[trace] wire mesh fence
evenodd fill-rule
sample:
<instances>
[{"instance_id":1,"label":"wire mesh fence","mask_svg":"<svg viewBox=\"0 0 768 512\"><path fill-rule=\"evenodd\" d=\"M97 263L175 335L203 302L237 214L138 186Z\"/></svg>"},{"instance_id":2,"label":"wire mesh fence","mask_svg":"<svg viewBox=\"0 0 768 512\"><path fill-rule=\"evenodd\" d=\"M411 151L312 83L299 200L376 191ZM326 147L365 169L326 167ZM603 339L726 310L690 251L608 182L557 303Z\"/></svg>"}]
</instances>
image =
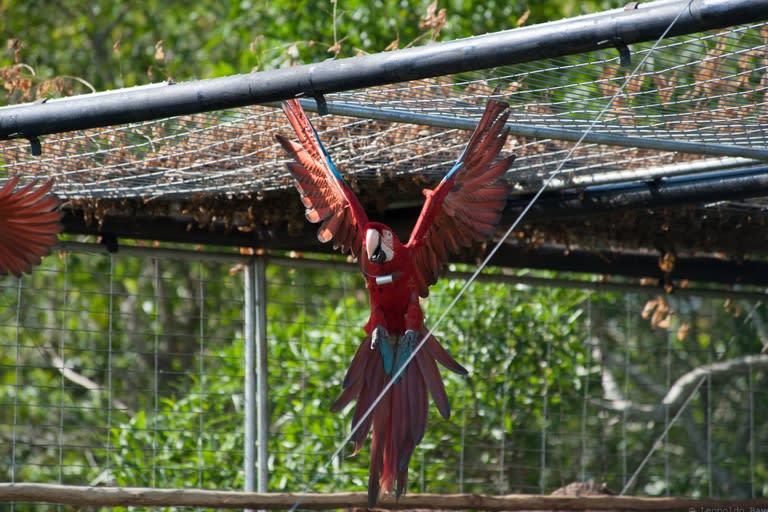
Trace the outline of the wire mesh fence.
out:
<instances>
[{"instance_id":1,"label":"wire mesh fence","mask_svg":"<svg viewBox=\"0 0 768 512\"><path fill-rule=\"evenodd\" d=\"M766 357L759 353L765 342L767 313L761 301L702 297L691 294L663 297L641 290L623 294L583 289L498 282L476 283L436 334L471 373L467 378L445 375L453 413L447 422L431 411L428 431L411 464L410 492L548 493L571 482L592 480L624 494L735 498L764 497L767 491ZM32 276L0 280L0 316L2 379L0 417L0 460L5 481L177 488L243 489L243 429L243 411L243 280L230 263L154 257L149 250L144 258L73 253L50 257ZM349 430L350 413L328 413L359 340L368 311L362 283L357 274L281 264L268 264L269 491L346 491L363 489L367 481L367 449L355 457L330 458ZM426 304L427 322L439 315L462 283L448 279L436 287ZM31 510L32 505L17 502L14 510Z\"/></svg>"},{"instance_id":2,"label":"wire mesh fence","mask_svg":"<svg viewBox=\"0 0 768 512\"><path fill-rule=\"evenodd\" d=\"M4 277L2 290L3 368L3 480L108 485L124 481L143 481L148 485L169 485L172 480L202 485L213 470L212 459L227 467L230 456L242 459L242 450L210 443L209 426L222 420L220 391L208 388L206 380L225 367L242 374L240 357L227 353L241 328L242 290L233 281L220 279L221 266L179 262L123 260L116 264L115 257L68 253L60 258L48 258L49 265L20 281ZM236 404L229 404L226 421L241 430ZM167 408L172 403L179 417L171 421ZM232 316L226 315L218 304L226 304ZM184 417L188 423L181 429L176 424ZM123 465L125 456L132 461Z\"/></svg>"}]
</instances>

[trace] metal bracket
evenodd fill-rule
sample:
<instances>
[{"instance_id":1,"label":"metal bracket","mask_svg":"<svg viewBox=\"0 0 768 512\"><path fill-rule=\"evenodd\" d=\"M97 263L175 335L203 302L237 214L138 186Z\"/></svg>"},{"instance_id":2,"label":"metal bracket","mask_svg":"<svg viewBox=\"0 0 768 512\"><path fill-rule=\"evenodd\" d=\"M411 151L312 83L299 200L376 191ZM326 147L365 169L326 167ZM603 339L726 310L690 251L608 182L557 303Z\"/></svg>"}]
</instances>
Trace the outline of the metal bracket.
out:
<instances>
[{"instance_id":1,"label":"metal bracket","mask_svg":"<svg viewBox=\"0 0 768 512\"><path fill-rule=\"evenodd\" d=\"M629 48L625 43L620 43L616 46L619 52L620 62L620 67L628 67L631 63L631 53Z\"/></svg>"},{"instance_id":2,"label":"metal bracket","mask_svg":"<svg viewBox=\"0 0 768 512\"><path fill-rule=\"evenodd\" d=\"M118 240L117 236L111 233L103 233L100 237L100 244L104 245L106 249L109 253L113 254L117 253L119 249Z\"/></svg>"},{"instance_id":3,"label":"metal bracket","mask_svg":"<svg viewBox=\"0 0 768 512\"><path fill-rule=\"evenodd\" d=\"M620 62L620 66L625 67L629 66L631 63L631 53L627 45L623 41L619 40L616 46L619 52ZM640 3L636 1L628 2L624 7L624 11L636 10L640 4Z\"/></svg>"},{"instance_id":4,"label":"metal bracket","mask_svg":"<svg viewBox=\"0 0 768 512\"><path fill-rule=\"evenodd\" d=\"M317 92L314 86L313 79L314 67L310 67L307 76L308 87L303 88L304 95L314 98L316 103L318 115L322 117L328 114L328 109L327 102L323 94L324 93Z\"/></svg>"},{"instance_id":5,"label":"metal bracket","mask_svg":"<svg viewBox=\"0 0 768 512\"><path fill-rule=\"evenodd\" d=\"M323 94L315 94L314 98L317 105L317 111L320 116L324 116L328 114L328 107L327 102Z\"/></svg>"},{"instance_id":6,"label":"metal bracket","mask_svg":"<svg viewBox=\"0 0 768 512\"><path fill-rule=\"evenodd\" d=\"M41 156L42 152L41 142L37 136L30 136L28 138L30 145L30 151L33 156Z\"/></svg>"}]
</instances>

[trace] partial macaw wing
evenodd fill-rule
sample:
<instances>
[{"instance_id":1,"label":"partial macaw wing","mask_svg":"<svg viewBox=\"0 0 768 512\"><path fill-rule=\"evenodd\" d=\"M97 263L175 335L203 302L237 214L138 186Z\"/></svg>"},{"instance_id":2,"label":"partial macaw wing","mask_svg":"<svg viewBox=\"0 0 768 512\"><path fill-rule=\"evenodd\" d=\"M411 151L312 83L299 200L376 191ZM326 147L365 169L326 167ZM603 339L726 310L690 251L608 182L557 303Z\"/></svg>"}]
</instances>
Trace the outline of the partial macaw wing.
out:
<instances>
[{"instance_id":1,"label":"partial macaw wing","mask_svg":"<svg viewBox=\"0 0 768 512\"><path fill-rule=\"evenodd\" d=\"M7 181L0 190L0 275L10 273L18 277L23 273L29 272L32 266L40 263L42 258L50 253L51 248L58 240L58 234L61 230L61 212L57 210L59 202L56 198L47 195L52 185L50 180L35 190L36 183L32 182L25 186L16 190L19 179L15 177Z\"/></svg>"},{"instance_id":2,"label":"partial macaw wing","mask_svg":"<svg viewBox=\"0 0 768 512\"><path fill-rule=\"evenodd\" d=\"M359 257L363 238L362 230L367 222L367 217L360 203L335 166L297 99L293 99L283 103L283 109L299 140L298 144L281 135L277 135L277 139L283 147L295 160L287 165L306 209L306 218L313 223L321 223L318 232L318 239L323 243L332 241L334 246L344 252L351 250L354 256Z\"/></svg>"},{"instance_id":3,"label":"partial macaw wing","mask_svg":"<svg viewBox=\"0 0 768 512\"><path fill-rule=\"evenodd\" d=\"M412 251L420 295L425 298L428 294L428 287L435 282L444 269L449 255L476 242L486 241L493 235L508 197L508 187L500 179L513 162L514 155L497 160L509 132L504 126L509 116L508 103L491 98L467 146L453 167L434 190L424 189L426 200L407 245Z\"/></svg>"}]
</instances>

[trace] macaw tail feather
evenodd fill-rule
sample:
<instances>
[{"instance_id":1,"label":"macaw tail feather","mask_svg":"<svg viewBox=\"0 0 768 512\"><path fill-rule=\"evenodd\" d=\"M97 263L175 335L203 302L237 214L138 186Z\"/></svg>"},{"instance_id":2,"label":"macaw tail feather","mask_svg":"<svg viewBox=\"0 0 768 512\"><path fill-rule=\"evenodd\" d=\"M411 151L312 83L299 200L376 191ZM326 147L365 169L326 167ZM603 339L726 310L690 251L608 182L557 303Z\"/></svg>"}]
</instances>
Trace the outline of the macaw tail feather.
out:
<instances>
[{"instance_id":1,"label":"macaw tail feather","mask_svg":"<svg viewBox=\"0 0 768 512\"><path fill-rule=\"evenodd\" d=\"M354 454L359 452L368 434L372 430L371 452L368 493L368 506L373 507L381 493L391 493L394 487L397 498L407 490L408 464L415 448L422 440L426 427L429 391L442 417L448 419L450 415L450 407L437 363L456 373L464 375L468 372L455 361L430 333L424 345L407 365L399 376L396 375L417 344L428 334L423 327L419 332L398 337L385 335L375 337L370 335L365 338L353 358L344 380L342 393L330 409L336 413L353 400L357 400L352 421L353 432L351 438L355 445ZM396 380L373 408L372 414L365 414L395 375ZM380 347L384 344L390 345L385 349Z\"/></svg>"},{"instance_id":2,"label":"macaw tail feather","mask_svg":"<svg viewBox=\"0 0 768 512\"><path fill-rule=\"evenodd\" d=\"M16 190L19 179L15 177L7 181L0 189L0 275L11 273L18 277L25 272L29 272L32 266L40 263L41 259L49 253L52 246L58 239L57 235L61 229L60 221L61 213L56 209L59 203L57 199L47 195L51 187L50 181L35 189L35 181Z\"/></svg>"}]
</instances>

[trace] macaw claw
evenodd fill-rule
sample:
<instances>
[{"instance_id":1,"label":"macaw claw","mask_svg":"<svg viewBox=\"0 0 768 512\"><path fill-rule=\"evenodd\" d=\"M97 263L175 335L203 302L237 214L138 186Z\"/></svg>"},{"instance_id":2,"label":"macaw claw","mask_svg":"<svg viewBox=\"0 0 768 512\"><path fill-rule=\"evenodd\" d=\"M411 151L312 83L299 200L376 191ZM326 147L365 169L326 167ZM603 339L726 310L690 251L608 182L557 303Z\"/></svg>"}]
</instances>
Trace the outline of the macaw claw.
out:
<instances>
[{"instance_id":1,"label":"macaw claw","mask_svg":"<svg viewBox=\"0 0 768 512\"><path fill-rule=\"evenodd\" d=\"M371 350L375 350L378 349L381 354L383 362L385 374L389 376L392 372L395 358L395 346L388 331L382 326L376 326L371 334Z\"/></svg>"},{"instance_id":2,"label":"macaw claw","mask_svg":"<svg viewBox=\"0 0 768 512\"><path fill-rule=\"evenodd\" d=\"M371 350L375 349L379 346L381 342L389 338L390 336L388 332L384 327L380 326L376 326L373 331L371 335Z\"/></svg>"}]
</instances>

